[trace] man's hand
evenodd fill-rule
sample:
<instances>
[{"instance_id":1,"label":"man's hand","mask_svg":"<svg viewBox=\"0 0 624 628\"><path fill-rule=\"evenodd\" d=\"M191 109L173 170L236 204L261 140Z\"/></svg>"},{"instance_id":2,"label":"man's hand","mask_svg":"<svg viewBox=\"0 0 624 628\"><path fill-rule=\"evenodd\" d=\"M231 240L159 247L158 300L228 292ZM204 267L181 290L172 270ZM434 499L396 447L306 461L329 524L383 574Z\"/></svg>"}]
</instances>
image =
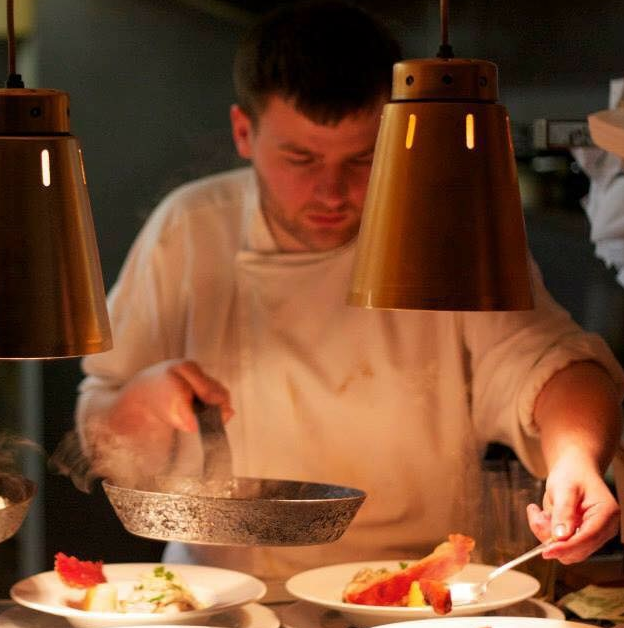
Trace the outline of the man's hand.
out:
<instances>
[{"instance_id":1,"label":"man's hand","mask_svg":"<svg viewBox=\"0 0 624 628\"><path fill-rule=\"evenodd\" d=\"M111 409L110 425L122 434L143 428L147 424L156 429L160 426L165 426L169 429L175 428L189 433L198 430L192 402L197 398L207 404L220 406L223 419L227 421L233 414L228 390L218 382L204 373L195 361L176 359L158 363L138 372L120 391L115 404ZM138 416L143 418L144 426L131 419Z\"/></svg>"},{"instance_id":2,"label":"man's hand","mask_svg":"<svg viewBox=\"0 0 624 628\"><path fill-rule=\"evenodd\" d=\"M555 542L542 554L546 559L559 559L564 565L584 560L616 534L619 526L619 506L603 480L600 471L595 465L579 456L560 461L552 468L547 480L542 511L536 504L531 504L527 509L529 524L535 535L543 542L552 538Z\"/></svg>"},{"instance_id":3,"label":"man's hand","mask_svg":"<svg viewBox=\"0 0 624 628\"><path fill-rule=\"evenodd\" d=\"M87 440L90 444L92 463L97 474L113 479L123 478L126 484L146 474L155 474L163 471L167 465L174 447L176 430L187 432L197 432L197 424L193 404L197 399L207 404L220 406L223 419L227 421L233 414L228 390L221 384L204 373L195 361L175 359L158 363L139 372L97 410L95 418L88 426Z\"/></svg>"},{"instance_id":4,"label":"man's hand","mask_svg":"<svg viewBox=\"0 0 624 628\"><path fill-rule=\"evenodd\" d=\"M566 564L582 560L598 549L617 532L619 508L602 477L613 456L621 431L621 391L602 367L592 362L575 362L558 372L545 384L536 401L534 417L541 433L541 445L549 472L542 512L536 505L528 508L530 527L543 542L554 536L556 542L543 553L545 558L557 558Z\"/></svg>"}]
</instances>

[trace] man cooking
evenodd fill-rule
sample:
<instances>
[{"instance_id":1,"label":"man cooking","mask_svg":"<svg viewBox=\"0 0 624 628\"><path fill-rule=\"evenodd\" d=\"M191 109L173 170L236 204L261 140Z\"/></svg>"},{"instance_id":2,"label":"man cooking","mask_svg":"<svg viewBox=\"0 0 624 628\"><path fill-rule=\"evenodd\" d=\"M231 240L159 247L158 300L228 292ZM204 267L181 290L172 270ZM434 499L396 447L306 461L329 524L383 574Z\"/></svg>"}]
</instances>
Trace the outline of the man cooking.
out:
<instances>
[{"instance_id":1,"label":"man cooking","mask_svg":"<svg viewBox=\"0 0 624 628\"><path fill-rule=\"evenodd\" d=\"M534 474L547 477L545 504L528 508L529 525L540 539L558 538L543 556L567 562L582 560L617 532L618 507L602 478L620 434L620 405L624 374L601 338L582 331L548 294L534 266L535 310L520 312L447 312L371 310L348 307L345 303L354 250L381 111L390 94L392 64L400 58L398 45L375 21L356 6L326 1L310 5L291 4L264 19L242 44L235 62L234 78L238 101L230 111L235 148L252 166L194 181L170 193L153 213L136 240L109 299L115 349L85 359L77 416L83 446L99 473L121 483L159 472L191 473L202 460L192 400L220 405L232 449L235 475L327 482L362 488L369 496L345 535L332 545L297 548L241 548L171 545L165 554L168 562L200 562L250 572L268 581L282 581L293 573L317 565L355 560L414 557L428 552L450 532L476 533L480 461L488 441L508 443Z\"/></svg>"}]
</instances>

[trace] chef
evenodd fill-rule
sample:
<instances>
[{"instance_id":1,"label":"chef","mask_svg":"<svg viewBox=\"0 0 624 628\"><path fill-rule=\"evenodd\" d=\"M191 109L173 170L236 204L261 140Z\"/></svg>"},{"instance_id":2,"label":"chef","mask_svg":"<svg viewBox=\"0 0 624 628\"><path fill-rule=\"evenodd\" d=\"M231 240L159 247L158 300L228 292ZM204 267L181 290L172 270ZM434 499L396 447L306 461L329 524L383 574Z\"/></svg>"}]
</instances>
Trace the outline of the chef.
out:
<instances>
[{"instance_id":1,"label":"chef","mask_svg":"<svg viewBox=\"0 0 624 628\"><path fill-rule=\"evenodd\" d=\"M175 189L157 207L135 241L109 298L115 349L86 358L76 417L84 449L100 474L125 483L155 472L191 472L202 461L192 399L222 406L236 475L326 482L362 488L369 496L343 538L330 545L289 548L245 548L171 545L166 552L167 561L203 563L246 571L274 584L308 567L345 561L417 556L429 551L451 532L477 533L480 461L488 441L508 443L534 475L547 477L545 502L529 508L530 525L539 539L558 538L544 555L567 563L582 560L617 532L618 507L602 478L620 431L620 406L624 374L603 340L580 329L545 290L537 268L533 266L536 307L531 311L501 313L365 310L344 304L382 104L389 98L392 64L400 58L398 46L385 30L361 9L343 2L325 1L311 5L292 3L262 20L243 43L236 57L234 75L238 101L230 110L235 148L252 166L207 177Z\"/></svg>"}]
</instances>

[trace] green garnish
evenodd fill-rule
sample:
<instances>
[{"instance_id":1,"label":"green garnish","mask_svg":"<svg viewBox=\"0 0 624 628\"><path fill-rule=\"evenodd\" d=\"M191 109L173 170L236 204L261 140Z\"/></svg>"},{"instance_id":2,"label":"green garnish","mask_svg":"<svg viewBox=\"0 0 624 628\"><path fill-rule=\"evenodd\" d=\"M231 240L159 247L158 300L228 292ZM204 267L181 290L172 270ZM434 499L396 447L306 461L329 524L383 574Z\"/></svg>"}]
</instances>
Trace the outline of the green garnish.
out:
<instances>
[{"instance_id":1,"label":"green garnish","mask_svg":"<svg viewBox=\"0 0 624 628\"><path fill-rule=\"evenodd\" d=\"M399 564L401 569L404 569L408 567L408 563L406 562L401 561Z\"/></svg>"},{"instance_id":2,"label":"green garnish","mask_svg":"<svg viewBox=\"0 0 624 628\"><path fill-rule=\"evenodd\" d=\"M164 598L164 594L160 594L160 595L154 597L148 600L149 603L155 603L162 600Z\"/></svg>"},{"instance_id":3,"label":"green garnish","mask_svg":"<svg viewBox=\"0 0 624 628\"><path fill-rule=\"evenodd\" d=\"M155 567L154 570L154 576L159 577L163 576L165 571L165 567L161 565L162 566Z\"/></svg>"}]
</instances>

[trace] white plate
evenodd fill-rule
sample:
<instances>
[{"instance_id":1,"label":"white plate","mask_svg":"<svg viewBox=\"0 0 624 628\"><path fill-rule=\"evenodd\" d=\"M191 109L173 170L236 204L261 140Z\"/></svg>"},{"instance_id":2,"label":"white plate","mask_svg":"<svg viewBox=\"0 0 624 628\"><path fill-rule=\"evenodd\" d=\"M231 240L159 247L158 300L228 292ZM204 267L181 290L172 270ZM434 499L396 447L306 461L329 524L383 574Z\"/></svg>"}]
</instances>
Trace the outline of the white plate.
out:
<instances>
[{"instance_id":1,"label":"white plate","mask_svg":"<svg viewBox=\"0 0 624 628\"><path fill-rule=\"evenodd\" d=\"M376 628L422 628L587 628L587 624L568 621L564 619L556 619L525 617L510 617L475 616L469 617L440 618L436 619L401 622L400 624L394 623L380 626Z\"/></svg>"},{"instance_id":2,"label":"white plate","mask_svg":"<svg viewBox=\"0 0 624 628\"><path fill-rule=\"evenodd\" d=\"M351 628L352 624L340 612L303 601L299 601L282 608L278 608L277 612L284 628ZM563 612L554 605L535 599L528 599L490 613L497 614L501 613L506 616L521 617L529 617L559 619L563 620L565 617ZM421 627L421 622L430 620L419 620L417 628ZM393 628L397 628L397 624L392 624ZM478 628L483 628L484 623Z\"/></svg>"},{"instance_id":3,"label":"white plate","mask_svg":"<svg viewBox=\"0 0 624 628\"><path fill-rule=\"evenodd\" d=\"M279 628L280 622L274 611L258 603L251 603L210 617L208 621L213 628ZM5 628L72 628L65 618L58 616L53 616L16 605L0 614L0 627ZM171 624L162 624L157 628L169 628ZM187 628L183 625L179 625L174 628ZM122 628L133 628L128 625Z\"/></svg>"},{"instance_id":4,"label":"white plate","mask_svg":"<svg viewBox=\"0 0 624 628\"><path fill-rule=\"evenodd\" d=\"M286 583L286 590L296 598L338 611L354 625L363 628L394 622L438 617L431 607L399 607L369 606L342 602L342 594L345 587L357 571L363 568L398 570L400 562L412 562L408 560L372 561L342 564L309 570L293 576ZM479 602L455 607L446 617L454 616L477 615L532 597L539 590L539 582L533 577L523 573L511 570L502 575L491 583L486 594ZM494 567L485 565L470 563L458 574L447 581L481 581Z\"/></svg>"},{"instance_id":5,"label":"white plate","mask_svg":"<svg viewBox=\"0 0 624 628\"><path fill-rule=\"evenodd\" d=\"M68 602L81 600L85 592L65 586L54 571L44 572L17 582L10 590L11 598L20 605L49 614L62 616L71 624L79 628L100 628L108 626L122 626L156 624L193 624L217 613L258 600L266 593L266 587L260 580L243 573L217 568L192 565L167 565L168 568L180 575L196 596L208 603L208 607L200 610L180 612L175 614L121 613L84 611L69 607ZM160 563L129 563L125 564L106 564L103 569L108 581L123 587L132 582L136 582L141 574L152 571Z\"/></svg>"}]
</instances>

